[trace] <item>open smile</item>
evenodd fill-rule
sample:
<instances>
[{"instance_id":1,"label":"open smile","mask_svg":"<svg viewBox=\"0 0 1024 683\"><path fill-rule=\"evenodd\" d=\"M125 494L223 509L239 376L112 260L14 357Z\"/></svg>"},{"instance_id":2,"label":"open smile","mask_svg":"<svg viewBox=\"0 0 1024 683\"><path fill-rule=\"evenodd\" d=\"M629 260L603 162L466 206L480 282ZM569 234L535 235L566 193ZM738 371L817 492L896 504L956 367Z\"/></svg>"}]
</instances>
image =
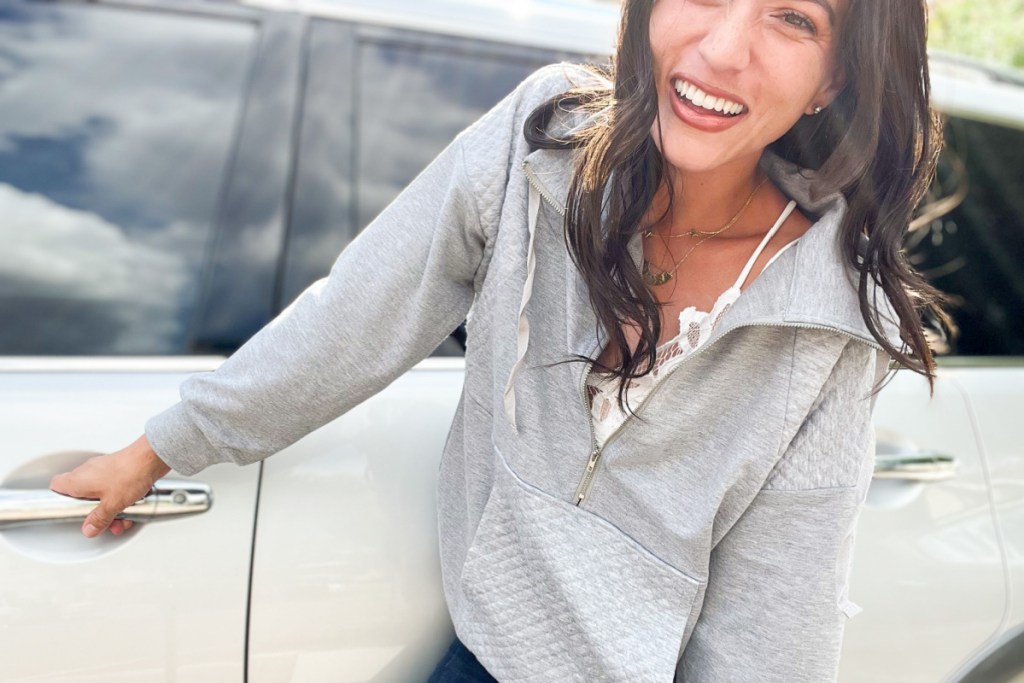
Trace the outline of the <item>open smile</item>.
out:
<instances>
[{"instance_id":1,"label":"open smile","mask_svg":"<svg viewBox=\"0 0 1024 683\"><path fill-rule=\"evenodd\" d=\"M747 118L749 107L735 95L711 88L703 84L698 85L693 79L674 74L670 84L672 91L670 98L672 109L677 118L690 127L706 132L715 133L731 128Z\"/></svg>"},{"instance_id":2,"label":"open smile","mask_svg":"<svg viewBox=\"0 0 1024 683\"><path fill-rule=\"evenodd\" d=\"M748 109L741 103L725 97L719 97L706 91L699 86L687 80L677 78L673 80L673 86L678 97L685 103L701 109L727 117L739 116Z\"/></svg>"}]
</instances>

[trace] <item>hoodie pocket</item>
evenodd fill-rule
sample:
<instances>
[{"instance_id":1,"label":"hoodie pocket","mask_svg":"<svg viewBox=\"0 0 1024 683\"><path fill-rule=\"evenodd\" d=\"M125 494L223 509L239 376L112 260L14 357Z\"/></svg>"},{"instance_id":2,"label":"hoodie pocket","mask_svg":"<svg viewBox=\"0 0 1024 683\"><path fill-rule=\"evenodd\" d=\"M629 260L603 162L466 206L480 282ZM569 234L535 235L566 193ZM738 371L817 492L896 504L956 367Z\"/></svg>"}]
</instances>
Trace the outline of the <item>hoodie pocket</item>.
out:
<instances>
[{"instance_id":1,"label":"hoodie pocket","mask_svg":"<svg viewBox=\"0 0 1024 683\"><path fill-rule=\"evenodd\" d=\"M498 453L494 486L462 569L461 584L464 601L457 611L458 635L500 681L671 682L692 606L701 582L675 569L603 519L549 495L519 479Z\"/></svg>"}]
</instances>

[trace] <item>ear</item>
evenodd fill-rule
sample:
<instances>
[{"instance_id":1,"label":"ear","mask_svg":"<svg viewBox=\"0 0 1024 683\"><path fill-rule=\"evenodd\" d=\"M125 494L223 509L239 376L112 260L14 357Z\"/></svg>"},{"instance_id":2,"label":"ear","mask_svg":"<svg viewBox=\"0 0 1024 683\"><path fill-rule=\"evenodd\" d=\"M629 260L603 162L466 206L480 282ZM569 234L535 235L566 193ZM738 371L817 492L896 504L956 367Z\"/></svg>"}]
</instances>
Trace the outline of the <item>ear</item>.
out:
<instances>
[{"instance_id":1,"label":"ear","mask_svg":"<svg viewBox=\"0 0 1024 683\"><path fill-rule=\"evenodd\" d=\"M821 89L815 94L814 98L805 113L809 115L813 115L815 105L823 109L830 105L846 85L846 75L844 70L837 65L829 74L823 83Z\"/></svg>"}]
</instances>

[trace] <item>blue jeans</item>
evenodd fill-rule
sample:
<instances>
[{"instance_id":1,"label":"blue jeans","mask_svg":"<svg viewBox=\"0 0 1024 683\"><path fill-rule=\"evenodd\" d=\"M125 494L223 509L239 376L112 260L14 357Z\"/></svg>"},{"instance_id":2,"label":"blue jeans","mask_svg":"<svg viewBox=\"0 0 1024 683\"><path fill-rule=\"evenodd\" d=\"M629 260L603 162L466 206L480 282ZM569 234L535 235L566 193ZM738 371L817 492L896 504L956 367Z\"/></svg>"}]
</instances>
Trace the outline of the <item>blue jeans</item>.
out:
<instances>
[{"instance_id":1,"label":"blue jeans","mask_svg":"<svg viewBox=\"0 0 1024 683\"><path fill-rule=\"evenodd\" d=\"M490 675L460 640L456 637L426 683L497 683L496 679Z\"/></svg>"}]
</instances>

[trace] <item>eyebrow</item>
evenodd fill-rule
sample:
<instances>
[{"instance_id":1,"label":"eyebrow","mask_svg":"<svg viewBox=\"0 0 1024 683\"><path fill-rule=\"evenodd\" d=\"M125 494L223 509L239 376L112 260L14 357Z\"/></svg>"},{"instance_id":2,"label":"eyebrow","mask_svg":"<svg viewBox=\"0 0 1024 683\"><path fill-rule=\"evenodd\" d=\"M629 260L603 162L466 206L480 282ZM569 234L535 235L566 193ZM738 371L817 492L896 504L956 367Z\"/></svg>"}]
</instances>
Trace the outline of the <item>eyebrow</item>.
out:
<instances>
[{"instance_id":1,"label":"eyebrow","mask_svg":"<svg viewBox=\"0 0 1024 683\"><path fill-rule=\"evenodd\" d=\"M829 0L800 0L806 2L811 2L824 8L828 15L830 26L834 27L836 23L836 14L834 9L828 1Z\"/></svg>"}]
</instances>

